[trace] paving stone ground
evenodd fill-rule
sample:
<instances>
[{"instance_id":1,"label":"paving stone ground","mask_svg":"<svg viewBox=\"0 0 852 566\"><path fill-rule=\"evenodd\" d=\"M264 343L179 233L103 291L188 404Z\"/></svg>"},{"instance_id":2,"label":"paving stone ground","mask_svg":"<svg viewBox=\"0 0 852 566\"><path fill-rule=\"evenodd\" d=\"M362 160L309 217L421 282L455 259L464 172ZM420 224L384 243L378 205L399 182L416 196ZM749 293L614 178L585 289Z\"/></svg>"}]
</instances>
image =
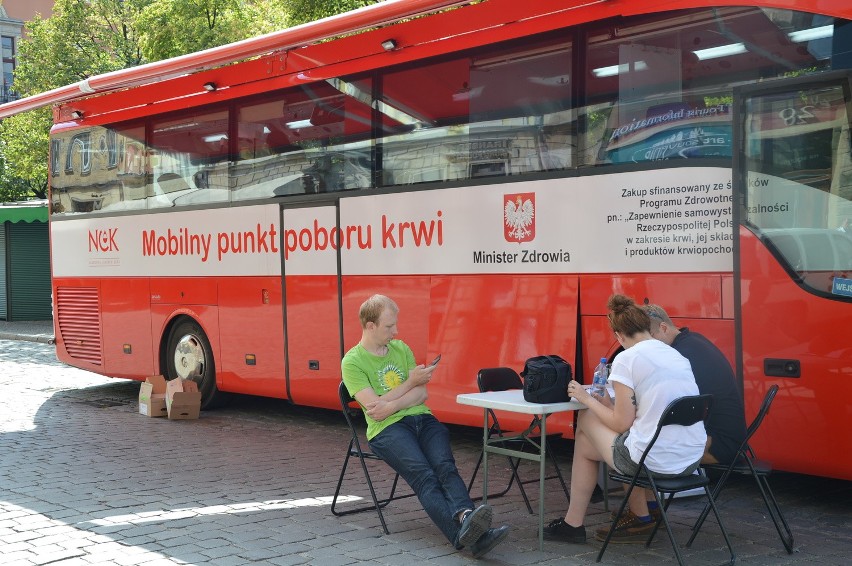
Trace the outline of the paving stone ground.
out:
<instances>
[{"instance_id":1,"label":"paving stone ground","mask_svg":"<svg viewBox=\"0 0 852 566\"><path fill-rule=\"evenodd\" d=\"M517 489L494 499L495 521L513 526L508 540L479 562L449 546L413 498L392 502L384 511L392 534L384 535L375 511L338 518L329 513L330 503L348 440L340 412L293 406L281 400L239 396L228 408L204 413L195 422L145 418L137 412L138 382L102 377L58 363L43 326L20 332L0 324L1 335L18 340L0 340L0 562L6 566L176 565L182 564L226 566L308 564L336 565L355 564L410 565L426 561L439 565L488 564L593 564L601 543L574 545L546 542L543 553L537 549L537 517L527 513ZM795 535L795 553L787 555L766 513L754 482L747 478L734 478L718 501L741 565L847 564L852 553L852 482L777 472L771 481ZM610 545L602 564L675 564L667 536L661 532L649 548L639 545ZM727 555L716 524L709 519L693 547L683 550L687 564L725 564ZM451 426L455 451L462 476L468 478L480 453L481 430ZM696 498L676 499L671 510L677 540L683 543L702 504ZM547 481L547 520L561 516L568 504L557 481ZM357 466L347 475L344 492L354 497L369 497ZM602 503L594 503L586 525L590 534L608 520ZM370 465L379 489L387 488L392 475L382 462ZM556 444L565 474L570 474L571 441ZM506 464L495 458L490 477L493 485L508 478ZM535 464L522 464L523 477L535 478ZM527 486L536 509L537 485Z\"/></svg>"}]
</instances>

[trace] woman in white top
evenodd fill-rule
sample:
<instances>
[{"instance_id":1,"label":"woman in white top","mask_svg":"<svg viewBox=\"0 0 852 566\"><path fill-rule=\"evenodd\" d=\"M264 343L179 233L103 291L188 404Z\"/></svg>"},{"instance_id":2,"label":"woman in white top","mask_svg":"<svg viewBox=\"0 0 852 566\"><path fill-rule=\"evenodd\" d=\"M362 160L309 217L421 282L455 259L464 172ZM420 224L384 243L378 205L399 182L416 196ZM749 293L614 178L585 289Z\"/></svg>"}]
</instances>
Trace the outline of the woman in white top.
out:
<instances>
[{"instance_id":1,"label":"woman in white top","mask_svg":"<svg viewBox=\"0 0 852 566\"><path fill-rule=\"evenodd\" d=\"M629 298L622 295L614 295L608 300L609 321L616 338L625 349L614 358L610 378L616 398L593 396L578 382L570 381L568 393L587 406L578 416L571 480L571 500L565 517L551 522L545 530L546 539L581 544L587 539L583 522L598 476L599 463L603 461L623 474L634 474L641 455L652 438L661 415L670 402L682 396L697 395L698 391L689 361L668 345L651 337L649 315ZM707 436L702 422L689 427L675 426L665 427L645 462L649 469L657 475L670 477L694 473L703 454ZM644 542L653 526L644 490L633 490L629 501L630 511L620 520L611 542ZM609 529L603 528L597 538L605 537Z\"/></svg>"}]
</instances>

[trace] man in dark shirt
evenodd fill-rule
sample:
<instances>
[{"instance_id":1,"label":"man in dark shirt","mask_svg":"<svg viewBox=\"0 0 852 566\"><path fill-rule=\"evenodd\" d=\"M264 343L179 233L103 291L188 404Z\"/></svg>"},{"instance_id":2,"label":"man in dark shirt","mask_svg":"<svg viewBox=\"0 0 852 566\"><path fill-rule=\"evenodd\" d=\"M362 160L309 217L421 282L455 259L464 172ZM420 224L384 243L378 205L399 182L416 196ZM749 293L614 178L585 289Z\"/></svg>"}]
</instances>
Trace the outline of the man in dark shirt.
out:
<instances>
[{"instance_id":1,"label":"man in dark shirt","mask_svg":"<svg viewBox=\"0 0 852 566\"><path fill-rule=\"evenodd\" d=\"M713 395L713 405L705 425L708 437L704 455L701 462L709 464L716 463L727 464L733 460L746 434L746 427L743 401L730 364L724 354L707 338L686 328L678 329L663 308L657 305L650 304L643 307L651 319L651 336L671 346L690 361L699 391L703 394L709 393Z\"/></svg>"}]
</instances>

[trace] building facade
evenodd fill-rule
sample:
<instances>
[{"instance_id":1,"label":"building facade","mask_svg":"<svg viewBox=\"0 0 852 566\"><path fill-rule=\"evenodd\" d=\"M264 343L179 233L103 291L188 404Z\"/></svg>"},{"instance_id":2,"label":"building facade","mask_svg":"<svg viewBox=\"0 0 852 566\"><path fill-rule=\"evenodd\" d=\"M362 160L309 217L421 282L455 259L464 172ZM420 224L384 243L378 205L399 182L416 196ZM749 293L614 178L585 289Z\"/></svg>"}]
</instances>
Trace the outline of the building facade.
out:
<instances>
[{"instance_id":1,"label":"building facade","mask_svg":"<svg viewBox=\"0 0 852 566\"><path fill-rule=\"evenodd\" d=\"M39 14L46 18L51 15L54 0L4 0L0 8L0 51L2 51L2 72L0 72L0 103L5 103L17 99L18 96L12 85L19 43L22 37L26 35L25 23Z\"/></svg>"}]
</instances>

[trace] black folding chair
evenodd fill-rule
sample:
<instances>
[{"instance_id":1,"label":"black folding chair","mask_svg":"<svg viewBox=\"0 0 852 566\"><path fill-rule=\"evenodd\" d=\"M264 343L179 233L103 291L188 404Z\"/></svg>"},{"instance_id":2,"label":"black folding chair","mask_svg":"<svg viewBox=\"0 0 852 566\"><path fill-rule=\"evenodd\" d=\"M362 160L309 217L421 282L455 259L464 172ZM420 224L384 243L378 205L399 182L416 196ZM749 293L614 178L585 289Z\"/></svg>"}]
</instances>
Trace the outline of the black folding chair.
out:
<instances>
[{"instance_id":1,"label":"black folding chair","mask_svg":"<svg viewBox=\"0 0 852 566\"><path fill-rule=\"evenodd\" d=\"M663 427L672 425L689 426L705 420L712 404L712 394L682 397L671 402L661 416L654 435L641 457L636 473L631 476L621 474L616 471L609 472L609 479L629 485L618 511L596 560L600 561L608 545L617 524L625 511L629 497L635 487L650 489L653 493L661 511L660 516L644 546L649 547L662 521L664 524L679 564L684 564L680 551L673 535L667 515L668 507L677 493L703 487L708 501L708 505L714 512L730 553L730 565L735 563L735 555L726 530L717 510L712 492L709 488L709 479L703 473L675 478L655 478L645 465L645 460L656 442ZM661 498L661 494L669 494L664 503Z\"/></svg>"},{"instance_id":2,"label":"black folding chair","mask_svg":"<svg viewBox=\"0 0 852 566\"><path fill-rule=\"evenodd\" d=\"M354 422L353 417L362 414L361 409L350 395L342 381L339 386L339 397L342 410L350 432L350 440L338 482L334 494L331 506L331 512L337 517L373 509L377 511L382 526L385 534L390 534L381 510L391 501L414 496L414 492L397 496L396 491L400 476L396 472L389 496L383 499L378 499L365 460L374 460L383 461L381 457L369 451L363 450ZM351 457L358 458L373 502L373 505L367 505L341 511L337 509L338 499L349 461Z\"/></svg>"},{"instance_id":3,"label":"black folding chair","mask_svg":"<svg viewBox=\"0 0 852 566\"><path fill-rule=\"evenodd\" d=\"M772 470L771 463L757 458L749 443L768 413L772 402L780 386L776 384L769 388L757 415L748 428L744 439L738 450L737 455L729 465L717 464L705 464L701 466L706 470L722 471L722 473L713 490L713 496L717 499L731 473L735 473L754 477L766 507L784 546L789 555L793 553L793 536L791 530L782 513L779 505L769 485L768 477ZM693 532L688 545L694 540L710 510L706 506L693 527Z\"/></svg>"},{"instance_id":4,"label":"black folding chair","mask_svg":"<svg viewBox=\"0 0 852 566\"><path fill-rule=\"evenodd\" d=\"M515 370L507 367L483 368L477 373L477 382L480 392L495 391L503 391L523 388L522 380ZM505 489L495 494L488 494L488 498L503 496L510 490L513 484L517 483L529 513L534 513L523 485L539 481L535 479L522 481L518 473L520 459L506 456L511 468L511 476ZM527 440L516 436L508 437L498 444L505 448L524 450L532 440L527 434ZM546 450L552 461L556 473L544 479L559 479L567 499L569 495L569 491L563 477L554 453L548 443ZM505 435L493 410L488 409L489 424L488 437L503 438ZM484 453L481 453L468 486L468 493L471 490L483 460ZM540 429L540 417L534 416L527 430L531 432ZM548 435L551 439L562 435L556 434ZM540 438L538 442L548 442L547 438Z\"/></svg>"}]
</instances>

